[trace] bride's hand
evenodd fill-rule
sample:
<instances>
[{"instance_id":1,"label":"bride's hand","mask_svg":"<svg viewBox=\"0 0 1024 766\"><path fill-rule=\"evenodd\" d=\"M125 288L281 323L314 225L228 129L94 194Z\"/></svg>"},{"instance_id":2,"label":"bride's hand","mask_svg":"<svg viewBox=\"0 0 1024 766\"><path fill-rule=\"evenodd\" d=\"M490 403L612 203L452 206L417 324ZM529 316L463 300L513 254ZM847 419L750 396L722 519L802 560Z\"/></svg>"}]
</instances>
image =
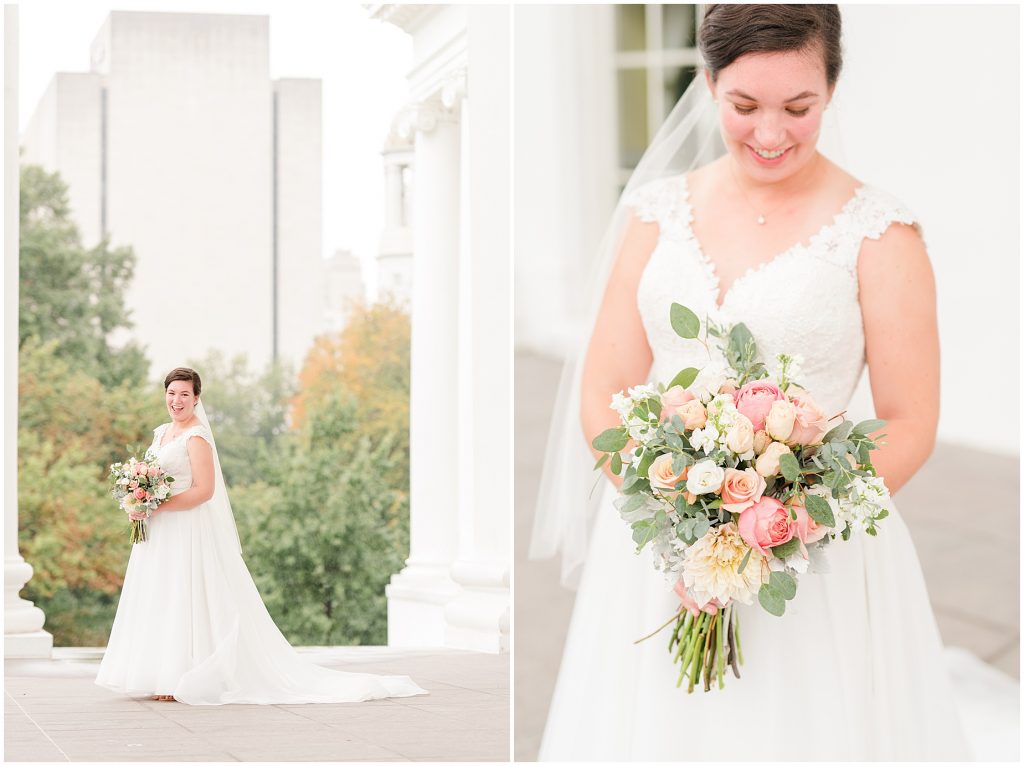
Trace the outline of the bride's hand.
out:
<instances>
[{"instance_id":1,"label":"bride's hand","mask_svg":"<svg viewBox=\"0 0 1024 766\"><path fill-rule=\"evenodd\" d=\"M699 616L701 611L714 615L722 605L717 598L707 603L703 608L699 607L696 601L688 594L681 579L676 584L674 589L681 601L683 606L695 617Z\"/></svg>"}]
</instances>

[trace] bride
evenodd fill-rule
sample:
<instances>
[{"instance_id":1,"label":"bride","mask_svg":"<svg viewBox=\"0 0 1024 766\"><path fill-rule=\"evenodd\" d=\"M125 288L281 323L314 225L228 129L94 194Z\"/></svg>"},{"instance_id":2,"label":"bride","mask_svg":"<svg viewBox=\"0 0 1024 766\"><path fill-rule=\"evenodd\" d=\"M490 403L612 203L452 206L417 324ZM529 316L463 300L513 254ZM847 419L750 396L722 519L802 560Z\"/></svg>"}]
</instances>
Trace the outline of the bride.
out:
<instances>
[{"instance_id":1,"label":"bride","mask_svg":"<svg viewBox=\"0 0 1024 766\"><path fill-rule=\"evenodd\" d=\"M723 325L745 322L766 361L783 351L803 355L801 381L830 415L845 410L866 362L878 418L885 419L886 446L871 457L892 492L897 492L931 454L938 417L939 351L933 274L916 220L898 200L850 175L819 152L819 136L842 64L839 11L835 5L712 5L707 5L699 36L705 71L683 97L628 184L604 245L607 276L582 364L564 380L555 412L566 413L549 440L532 556L562 552L564 575L585 563L540 753L541 760L962 760L970 753L944 665L941 643L912 541L898 511L881 523L879 534L828 546L828 573L807 574L782 619L742 605L744 670L721 691L689 695L676 688L676 669L661 639L633 644L679 608L681 598L636 548L611 502L620 478L610 473L588 509L581 478L596 458L580 449L579 421L587 441L619 421L609 405L612 394L643 382L668 381L682 368L709 364L704 347L676 336L669 323L669 306L676 301ZM683 591L683 605L693 611L698 607Z\"/></svg>"},{"instance_id":2,"label":"bride","mask_svg":"<svg viewBox=\"0 0 1024 766\"><path fill-rule=\"evenodd\" d=\"M266 609L243 560L213 436L200 399L201 377L191 368L175 368L164 379L166 406L172 422L156 427L151 449L166 472L174 477L171 498L159 506L149 521L149 541L133 545L111 633L96 679L98 685L126 694L150 694L156 699L197 705L335 703L427 694L406 676L385 676L329 670L302 658L281 634Z\"/></svg>"}]
</instances>

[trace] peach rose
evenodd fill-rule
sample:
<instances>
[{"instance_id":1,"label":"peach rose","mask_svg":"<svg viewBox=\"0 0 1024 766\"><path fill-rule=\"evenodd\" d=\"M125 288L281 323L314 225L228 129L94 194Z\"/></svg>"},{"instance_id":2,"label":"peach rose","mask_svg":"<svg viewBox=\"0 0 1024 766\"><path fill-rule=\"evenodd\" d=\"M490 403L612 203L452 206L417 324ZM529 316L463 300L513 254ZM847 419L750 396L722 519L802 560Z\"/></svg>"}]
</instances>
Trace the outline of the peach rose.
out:
<instances>
[{"instance_id":1,"label":"peach rose","mask_svg":"<svg viewBox=\"0 0 1024 766\"><path fill-rule=\"evenodd\" d=\"M796 511L798 517L796 522L799 526L797 533L803 543L810 544L819 541L830 531L829 527L819 524L807 513L804 505L793 499L787 504Z\"/></svg>"},{"instance_id":2,"label":"peach rose","mask_svg":"<svg viewBox=\"0 0 1024 766\"><path fill-rule=\"evenodd\" d=\"M691 392L677 385L666 390L660 397L662 405L662 415L663 419L669 419L672 415L676 413L676 409L689 401L692 401L695 397Z\"/></svg>"},{"instance_id":3,"label":"peach rose","mask_svg":"<svg viewBox=\"0 0 1024 766\"><path fill-rule=\"evenodd\" d=\"M719 388L719 394L735 394L738 388L736 379L727 379Z\"/></svg>"},{"instance_id":4,"label":"peach rose","mask_svg":"<svg viewBox=\"0 0 1024 766\"><path fill-rule=\"evenodd\" d=\"M707 421L707 412L703 404L694 399L676 408L674 414L678 415L682 421L686 430L691 430L703 427Z\"/></svg>"},{"instance_id":5,"label":"peach rose","mask_svg":"<svg viewBox=\"0 0 1024 766\"><path fill-rule=\"evenodd\" d=\"M137 487L133 492L133 496L139 500L144 500L147 494L145 489L141 487Z\"/></svg>"},{"instance_id":6,"label":"peach rose","mask_svg":"<svg viewBox=\"0 0 1024 766\"><path fill-rule=\"evenodd\" d=\"M738 414L733 425L726 434L726 443L729 449L735 453L741 455L754 450L754 439L755 435L753 426L749 419L741 414Z\"/></svg>"},{"instance_id":7,"label":"peach rose","mask_svg":"<svg viewBox=\"0 0 1024 766\"><path fill-rule=\"evenodd\" d=\"M757 430L754 435L753 447L755 454L759 455L763 454L768 445L772 442L771 437L763 430Z\"/></svg>"},{"instance_id":8,"label":"peach rose","mask_svg":"<svg viewBox=\"0 0 1024 766\"><path fill-rule=\"evenodd\" d=\"M791 443L802 445L818 444L829 429L827 416L806 391L795 386L789 388L790 399L794 406L795 414L794 426L789 437Z\"/></svg>"},{"instance_id":9,"label":"peach rose","mask_svg":"<svg viewBox=\"0 0 1024 766\"><path fill-rule=\"evenodd\" d=\"M672 464L673 455L670 453L665 453L657 457L651 464L649 469L648 476L652 488L670 489L675 489L677 483L686 478L687 474L686 468L679 474L673 473Z\"/></svg>"},{"instance_id":10,"label":"peach rose","mask_svg":"<svg viewBox=\"0 0 1024 766\"><path fill-rule=\"evenodd\" d=\"M765 431L775 440L783 442L788 440L793 429L795 417L795 407L790 401L774 401L765 421Z\"/></svg>"},{"instance_id":11,"label":"peach rose","mask_svg":"<svg viewBox=\"0 0 1024 766\"><path fill-rule=\"evenodd\" d=\"M757 473L763 477L768 478L777 475L780 471L779 459L781 455L792 451L788 446L779 442L772 442L767 447L763 453L759 456L755 462L755 469Z\"/></svg>"},{"instance_id":12,"label":"peach rose","mask_svg":"<svg viewBox=\"0 0 1024 766\"><path fill-rule=\"evenodd\" d=\"M136 479L136 481L132 481L128 484L128 488L133 490L139 486L139 483Z\"/></svg>"},{"instance_id":13,"label":"peach rose","mask_svg":"<svg viewBox=\"0 0 1024 766\"><path fill-rule=\"evenodd\" d=\"M145 476L146 465L143 463L136 463L133 468L133 475L140 476Z\"/></svg>"},{"instance_id":14,"label":"peach rose","mask_svg":"<svg viewBox=\"0 0 1024 766\"><path fill-rule=\"evenodd\" d=\"M758 501L751 505L740 514L737 526L742 539L753 549L767 556L770 548L786 543L796 535L798 524L791 521L788 509L775 498L763 497Z\"/></svg>"},{"instance_id":15,"label":"peach rose","mask_svg":"<svg viewBox=\"0 0 1024 766\"><path fill-rule=\"evenodd\" d=\"M722 508L732 513L740 513L754 503L760 500L766 487L765 479L758 474L754 469L748 468L742 471L734 468L727 468L721 491L722 502Z\"/></svg>"},{"instance_id":16,"label":"peach rose","mask_svg":"<svg viewBox=\"0 0 1024 766\"><path fill-rule=\"evenodd\" d=\"M748 382L735 393L735 405L738 411L747 417L753 425L755 431L765 429L765 419L775 401L786 401L786 395L775 385L764 380Z\"/></svg>"}]
</instances>

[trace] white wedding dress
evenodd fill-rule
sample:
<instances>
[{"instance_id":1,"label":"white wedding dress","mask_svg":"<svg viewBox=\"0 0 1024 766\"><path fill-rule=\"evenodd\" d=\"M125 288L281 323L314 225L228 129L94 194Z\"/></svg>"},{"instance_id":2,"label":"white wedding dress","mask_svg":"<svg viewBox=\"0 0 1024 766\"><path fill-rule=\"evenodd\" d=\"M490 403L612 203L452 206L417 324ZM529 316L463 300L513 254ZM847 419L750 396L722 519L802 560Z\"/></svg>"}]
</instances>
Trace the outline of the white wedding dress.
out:
<instances>
[{"instance_id":1,"label":"white wedding dress","mask_svg":"<svg viewBox=\"0 0 1024 766\"><path fill-rule=\"evenodd\" d=\"M111 633L95 683L124 694L173 695L178 701L194 705L336 703L428 693L405 676L384 676L332 670L315 664L298 654L288 643L269 615L238 549L237 537L216 529L210 502L188 510L158 513L149 520L149 541L133 545ZM173 495L187 490L193 481L186 442L195 436L213 444L212 434L203 426L195 426L160 447L168 423L156 428L152 448L164 470L174 477Z\"/></svg>"},{"instance_id":2,"label":"white wedding dress","mask_svg":"<svg viewBox=\"0 0 1024 766\"><path fill-rule=\"evenodd\" d=\"M740 680L727 673L725 689L691 694L676 688L677 671L667 650L668 631L635 646L633 642L666 621L680 602L646 553L637 555L627 527L611 504L615 491L609 482L595 522L541 748L540 760L959 760L972 757L944 665L943 650L914 547L898 511L880 524L879 536L837 541L827 549L830 573L803 575L783 618L774 617L756 605L739 607L743 659ZM678 338L668 320L672 301L724 323L744 322L755 336L764 361L785 350L805 357L801 382L829 414L844 411L864 367L864 339L858 296L857 257L863 238L878 238L892 222L914 223L910 213L890 196L864 185L817 235L737 279L719 306L720 290L716 272L693 235L685 176L673 176L639 187L626 201L643 220L660 224L660 236L639 283L637 301L653 356L652 381L669 381L682 367L706 365L707 353L700 344Z\"/></svg>"}]
</instances>

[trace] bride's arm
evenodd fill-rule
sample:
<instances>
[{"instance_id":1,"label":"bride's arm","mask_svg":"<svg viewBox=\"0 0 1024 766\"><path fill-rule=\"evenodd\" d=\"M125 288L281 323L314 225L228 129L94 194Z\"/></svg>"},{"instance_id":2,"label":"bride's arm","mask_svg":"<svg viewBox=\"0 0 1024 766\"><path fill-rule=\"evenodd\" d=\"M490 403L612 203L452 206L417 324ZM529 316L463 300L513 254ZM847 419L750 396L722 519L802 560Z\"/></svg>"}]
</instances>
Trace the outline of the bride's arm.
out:
<instances>
[{"instance_id":1,"label":"bride's arm","mask_svg":"<svg viewBox=\"0 0 1024 766\"><path fill-rule=\"evenodd\" d=\"M939 411L939 350L934 276L924 244L916 230L907 225L891 225L879 241L865 240L858 261L861 305L871 388L877 416L888 423L879 433L886 434L885 445L871 456L874 465L893 494L905 484L929 457L934 447Z\"/></svg>"},{"instance_id":2,"label":"bride's arm","mask_svg":"<svg viewBox=\"0 0 1024 766\"><path fill-rule=\"evenodd\" d=\"M581 386L581 422L588 444L602 431L620 425L617 414L609 407L612 394L643 382L651 367L652 355L640 317L636 297L640 276L657 241L659 229L657 223L645 223L634 217L627 225L623 241L608 281L585 358ZM617 487L623 479L612 474L606 462L604 470ZM595 458L604 453L594 452Z\"/></svg>"},{"instance_id":3,"label":"bride's arm","mask_svg":"<svg viewBox=\"0 0 1024 766\"><path fill-rule=\"evenodd\" d=\"M187 447L192 473L192 486L187 490L176 495L159 505L156 512L188 510L211 500L214 490L214 470L212 449L209 443L199 436L190 436L187 441Z\"/></svg>"}]
</instances>

